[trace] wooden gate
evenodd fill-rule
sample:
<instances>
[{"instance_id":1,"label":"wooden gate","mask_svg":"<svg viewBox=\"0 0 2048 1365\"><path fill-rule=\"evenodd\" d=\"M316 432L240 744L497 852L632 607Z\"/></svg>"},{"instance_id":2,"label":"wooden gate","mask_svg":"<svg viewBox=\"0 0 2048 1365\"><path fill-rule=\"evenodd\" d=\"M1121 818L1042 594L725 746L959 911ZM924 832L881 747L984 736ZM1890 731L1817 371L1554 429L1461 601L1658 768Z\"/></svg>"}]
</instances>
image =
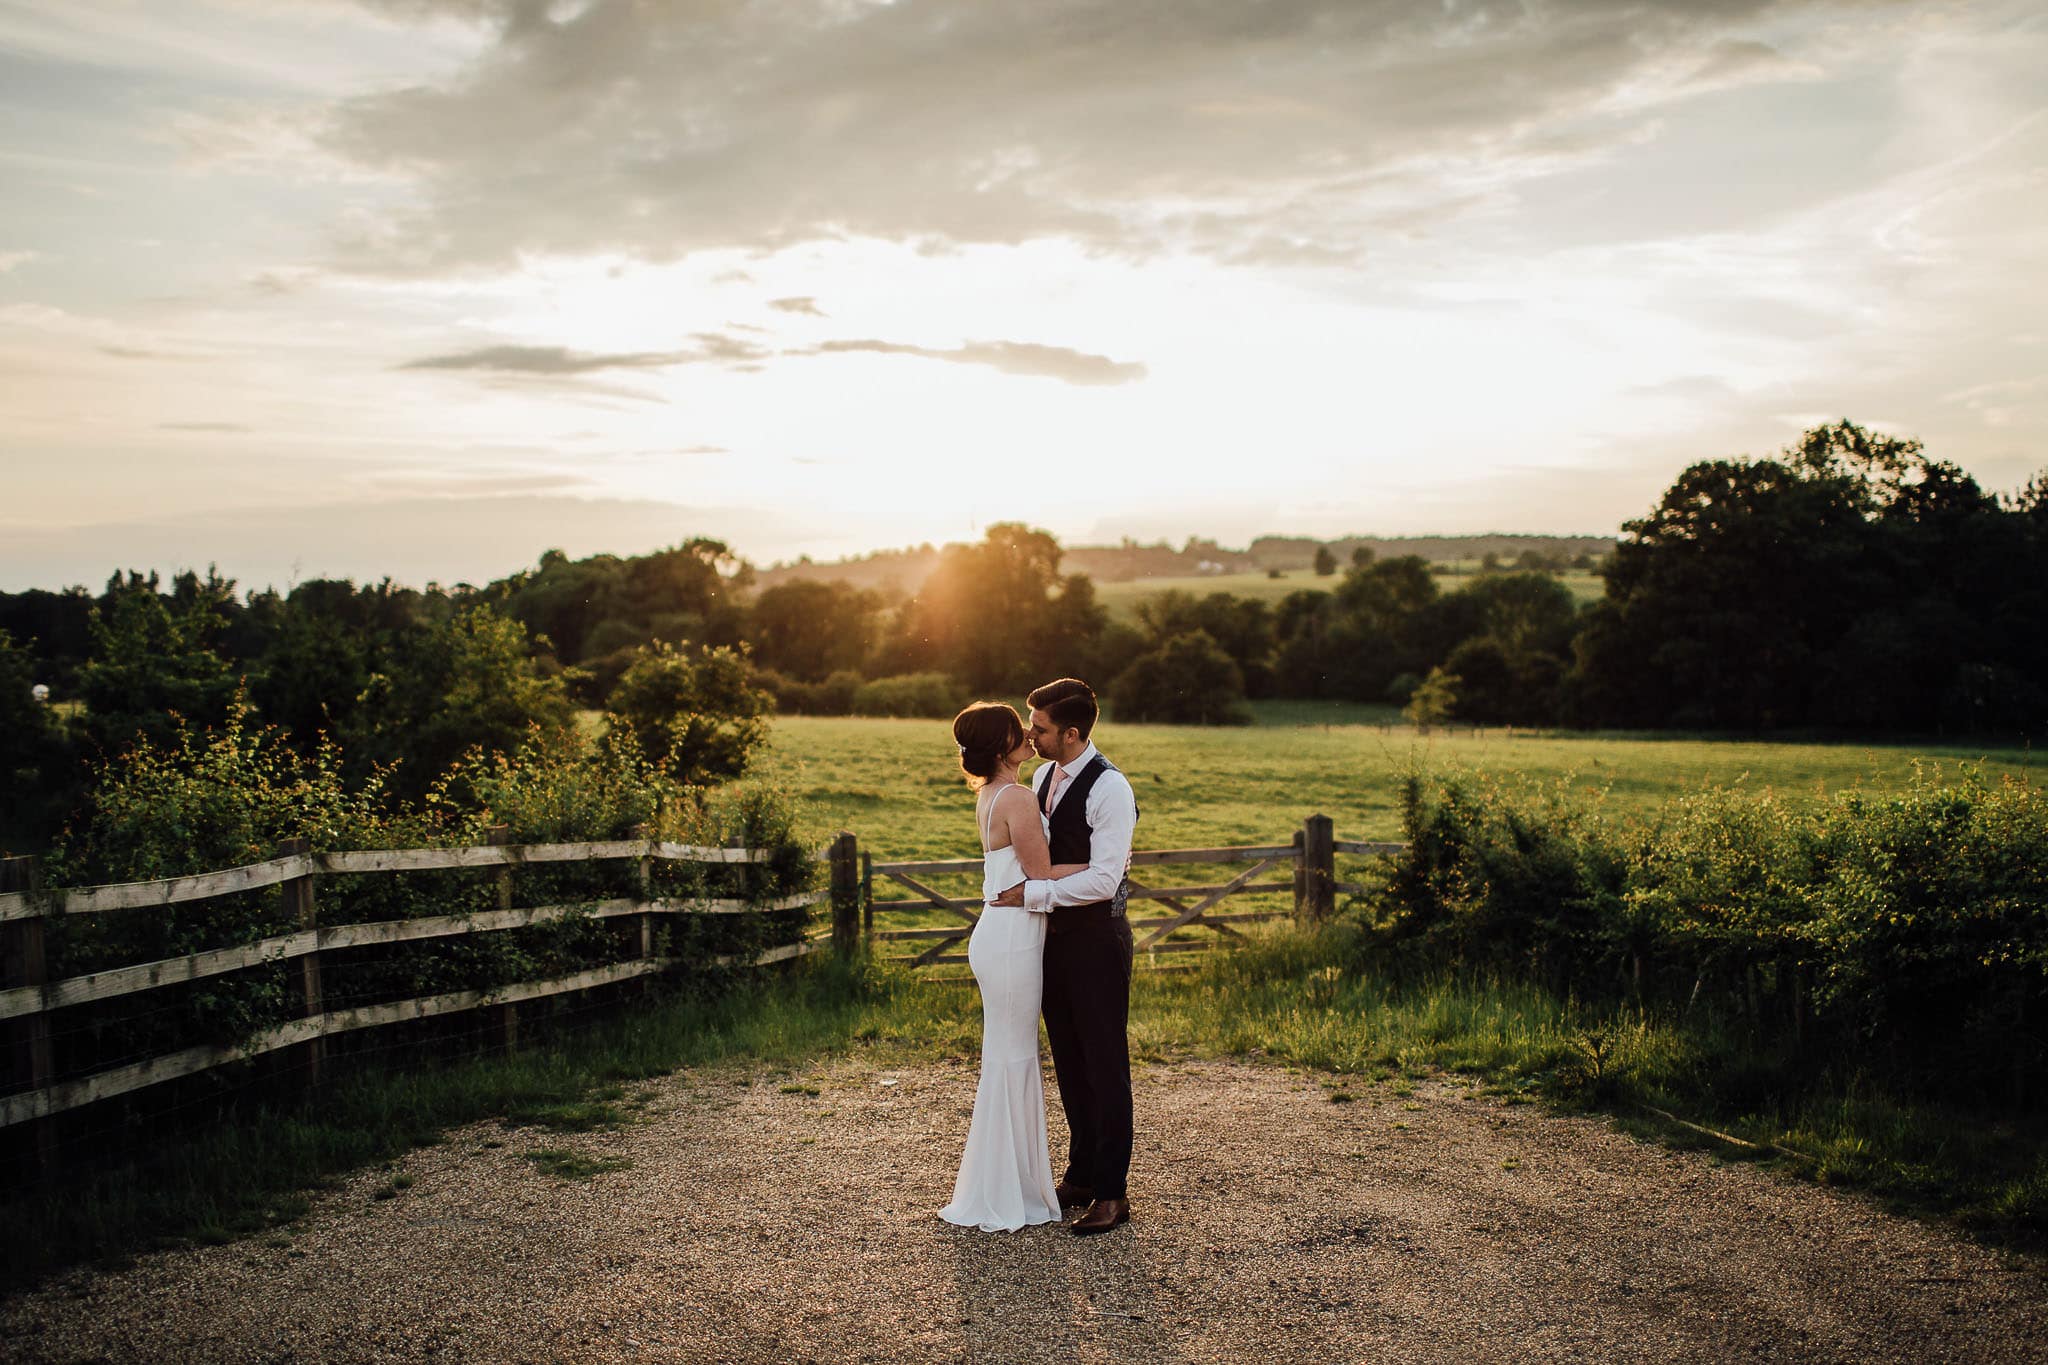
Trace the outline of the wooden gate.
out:
<instances>
[{"instance_id":1,"label":"wooden gate","mask_svg":"<svg viewBox=\"0 0 2048 1365\"><path fill-rule=\"evenodd\" d=\"M1130 866L1131 925L1142 963L1157 968L1157 955L1206 952L1245 941L1239 925L1293 916L1310 922L1328 918L1338 894L1362 892L1364 886L1335 879L1336 854L1373 855L1396 852L1402 844L1335 840L1329 817L1312 815L1288 842L1262 845L1133 851ZM983 865L980 858L918 861L875 861L868 855L856 855L853 836L843 835L833 849L838 859L859 858L863 931L873 944L905 944L915 951L880 953L885 959L919 967L967 963L965 945L983 905L978 884L962 894L933 886L940 878L980 878ZM1217 868L1219 880L1200 884L1164 884L1171 880L1148 869L1183 866ZM1218 910L1227 899L1289 893L1292 909ZM875 927L876 915L919 920L914 927ZM910 894L876 899L876 879ZM1140 918L1139 902L1155 902L1168 913ZM934 980L967 979L957 973Z\"/></svg>"}]
</instances>

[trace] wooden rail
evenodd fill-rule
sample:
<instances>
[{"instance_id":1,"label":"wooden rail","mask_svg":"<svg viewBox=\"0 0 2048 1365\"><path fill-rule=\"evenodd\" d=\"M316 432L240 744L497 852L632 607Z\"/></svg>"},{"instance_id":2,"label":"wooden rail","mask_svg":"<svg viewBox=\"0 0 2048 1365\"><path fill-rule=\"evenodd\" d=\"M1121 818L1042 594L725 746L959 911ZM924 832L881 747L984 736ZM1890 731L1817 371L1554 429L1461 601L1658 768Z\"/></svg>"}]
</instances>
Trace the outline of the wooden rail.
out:
<instances>
[{"instance_id":1,"label":"wooden rail","mask_svg":"<svg viewBox=\"0 0 2048 1365\"><path fill-rule=\"evenodd\" d=\"M0 1097L0 1129L35 1121L39 1155L47 1169L55 1160L53 1131L40 1121L83 1105L289 1047L309 1045L310 1074L316 1080L327 1037L381 1025L487 1007L497 1007L504 1040L516 1039L518 1003L653 975L681 961L654 953L652 926L657 916L751 914L804 908L826 899L824 890L755 901L736 898L663 898L651 894L651 864L656 860L752 865L775 856L773 851L688 845L647 838L555 844L512 844L495 831L492 843L467 847L310 852L302 840L287 840L275 857L232 869L132 883L41 891L32 859L0 859L0 1018L28 1056L28 1089ZM633 957L554 978L334 1010L324 1009L320 957L330 951L518 929L574 917L637 917L640 927ZM300 963L302 1015L231 1045L194 1046L94 1074L57 1081L52 1076L49 1015L56 1011L287 960ZM43 946L45 925L63 916L161 908L245 893L279 886L292 930L248 943L49 981ZM316 924L314 883L323 876L498 868L499 909L329 925ZM524 865L581 863L637 859L639 895L580 903L512 907L511 870ZM815 951L822 944L808 937L749 957L747 966L783 961ZM719 965L738 965L729 955L714 959Z\"/></svg>"},{"instance_id":2,"label":"wooden rail","mask_svg":"<svg viewBox=\"0 0 2048 1365\"><path fill-rule=\"evenodd\" d=\"M78 914L176 904L257 890L308 876L481 868L536 863L580 862L647 858L720 864L756 863L772 855L762 850L694 846L650 840L627 840L560 844L520 845L516 844L292 854L229 869L151 881L51 890L39 900L24 891L0 891L0 922L36 918L46 914Z\"/></svg>"}]
</instances>

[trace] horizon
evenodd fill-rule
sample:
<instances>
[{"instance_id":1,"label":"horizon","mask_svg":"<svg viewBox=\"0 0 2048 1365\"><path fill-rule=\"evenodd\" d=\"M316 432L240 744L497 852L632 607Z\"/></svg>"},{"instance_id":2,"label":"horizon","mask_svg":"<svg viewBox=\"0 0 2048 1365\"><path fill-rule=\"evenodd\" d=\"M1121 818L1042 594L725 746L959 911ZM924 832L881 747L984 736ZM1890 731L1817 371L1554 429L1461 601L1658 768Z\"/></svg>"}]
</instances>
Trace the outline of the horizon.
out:
<instances>
[{"instance_id":1,"label":"horizon","mask_svg":"<svg viewBox=\"0 0 2048 1365\"><path fill-rule=\"evenodd\" d=\"M1357 532L1322 538L1298 537L1276 532L1259 533L1234 546L1200 533L1129 544L1138 549L1166 548L1180 554L1193 542L1214 544L1225 554L1248 554L1252 545L1263 539L1306 540L1332 545L1354 542L1450 541L1499 539L1520 540L1618 540L1615 534L1493 531L1454 534L1419 533L1400 537ZM286 594L302 583L318 580L321 576L304 576L287 583L251 583L217 562L202 564L179 563L171 567L137 564L112 565L99 574L63 582L0 583L0 593L18 594L31 591L66 592L78 587L96 595L104 590L109 577L156 573L165 590L179 574L190 572L203 578L214 572L243 599L268 590ZM831 559L794 559L757 562L737 547L727 547L756 573L775 573L798 569L828 569L895 555L914 555L974 541L953 540L879 547ZM417 590L479 588L537 566L543 554L556 547L543 547L524 563L481 578L411 580L387 572L325 576L331 581L349 581L361 587L389 579L397 586ZM567 556L572 561L608 555L625 560L682 545L689 536L675 542L629 553L602 549ZM1123 543L1062 544L1062 554L1123 549Z\"/></svg>"},{"instance_id":2,"label":"horizon","mask_svg":"<svg viewBox=\"0 0 2048 1365\"><path fill-rule=\"evenodd\" d=\"M1836 417L1911 438L2001 492L2048 464L2048 246L2048 14L2021 0L1942 6L1742 0L1667 9L1607 0L1508 11L1456 0L1434 10L1317 0L1148 12L1097 0L955 8L932 0L804 0L778 7L675 7L605 0L186 0L172 13L119 0L0 0L7 178L0 180L0 585L99 582L112 564L167 572L214 563L239 581L278 585L320 577L485 582L535 562L542 551L633 554L707 535L762 564L976 539L989 523L1021 520L1076 545L1155 540L1200 525L1222 543L1297 535L1615 534L1697 460L1770 455Z\"/></svg>"}]
</instances>

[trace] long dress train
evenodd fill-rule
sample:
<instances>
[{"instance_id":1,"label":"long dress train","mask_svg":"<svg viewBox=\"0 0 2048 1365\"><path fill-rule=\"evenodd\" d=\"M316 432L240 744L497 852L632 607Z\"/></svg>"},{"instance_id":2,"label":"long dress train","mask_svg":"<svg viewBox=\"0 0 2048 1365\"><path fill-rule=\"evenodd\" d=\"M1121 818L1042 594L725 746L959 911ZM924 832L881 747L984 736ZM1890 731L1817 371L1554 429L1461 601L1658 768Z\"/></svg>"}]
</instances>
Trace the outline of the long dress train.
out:
<instances>
[{"instance_id":1,"label":"long dress train","mask_svg":"<svg viewBox=\"0 0 2048 1365\"><path fill-rule=\"evenodd\" d=\"M968 960L982 996L984 1017L981 1069L973 1115L951 1202L938 1212L948 1222L987 1231L1007 1231L1061 1219L1048 1155L1044 1093L1038 1046L1046 915L985 903L1026 878L1014 848L987 850L988 832L984 822L984 904L969 943Z\"/></svg>"}]
</instances>

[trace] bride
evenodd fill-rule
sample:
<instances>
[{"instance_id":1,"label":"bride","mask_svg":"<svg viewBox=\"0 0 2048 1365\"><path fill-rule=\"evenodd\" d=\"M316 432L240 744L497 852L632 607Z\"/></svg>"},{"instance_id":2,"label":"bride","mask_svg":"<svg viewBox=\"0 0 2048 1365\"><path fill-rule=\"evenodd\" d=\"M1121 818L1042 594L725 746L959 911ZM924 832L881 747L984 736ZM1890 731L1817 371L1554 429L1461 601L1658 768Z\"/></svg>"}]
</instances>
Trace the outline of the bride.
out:
<instances>
[{"instance_id":1,"label":"bride","mask_svg":"<svg viewBox=\"0 0 2048 1365\"><path fill-rule=\"evenodd\" d=\"M990 1231L1009 1231L1062 1218L1048 1157L1044 1095L1038 1045L1046 919L1043 913L985 903L1027 879L1056 877L1082 870L1082 865L1051 865L1043 821L1031 790L1017 781L1021 765L1033 752L1016 710L1002 703L979 702L960 712L952 724L962 769L977 792L976 813L984 855L984 905L970 939L968 958L984 1003L982 1066L973 1115L951 1202L938 1215L950 1223Z\"/></svg>"}]
</instances>

